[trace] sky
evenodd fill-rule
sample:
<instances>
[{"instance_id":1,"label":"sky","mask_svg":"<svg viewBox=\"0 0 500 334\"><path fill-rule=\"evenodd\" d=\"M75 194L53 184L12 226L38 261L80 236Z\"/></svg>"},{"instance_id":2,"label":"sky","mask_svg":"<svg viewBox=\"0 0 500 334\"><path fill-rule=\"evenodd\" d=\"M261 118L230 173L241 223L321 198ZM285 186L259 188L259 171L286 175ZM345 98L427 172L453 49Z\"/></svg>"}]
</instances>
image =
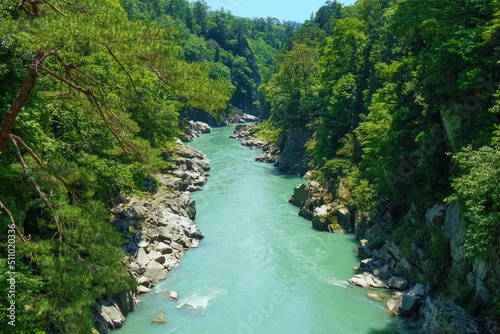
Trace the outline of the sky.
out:
<instances>
[{"instance_id":1,"label":"sky","mask_svg":"<svg viewBox=\"0 0 500 334\"><path fill-rule=\"evenodd\" d=\"M325 4L326 0L241 0L206 0L207 4L214 10L222 7L234 15L244 17L274 17L283 20L297 21L297 22L301 23L310 18L312 12L316 13L319 8ZM353 4L356 0L340 0L339 2L345 5Z\"/></svg>"}]
</instances>

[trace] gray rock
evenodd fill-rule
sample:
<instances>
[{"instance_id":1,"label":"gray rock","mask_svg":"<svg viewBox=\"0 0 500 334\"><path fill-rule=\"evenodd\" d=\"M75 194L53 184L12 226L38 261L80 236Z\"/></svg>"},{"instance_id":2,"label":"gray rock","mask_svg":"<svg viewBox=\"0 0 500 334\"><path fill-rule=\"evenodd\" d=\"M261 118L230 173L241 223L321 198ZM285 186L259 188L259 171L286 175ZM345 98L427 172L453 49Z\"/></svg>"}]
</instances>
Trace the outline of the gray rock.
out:
<instances>
[{"instance_id":1,"label":"gray rock","mask_svg":"<svg viewBox=\"0 0 500 334\"><path fill-rule=\"evenodd\" d=\"M369 259L365 259L360 262L360 267L364 269L368 268L370 266L370 262L373 260L370 258Z\"/></svg>"},{"instance_id":2,"label":"gray rock","mask_svg":"<svg viewBox=\"0 0 500 334\"><path fill-rule=\"evenodd\" d=\"M156 250L162 254L164 255L167 254L171 254L173 252L172 248L168 245L162 242L161 242L156 246Z\"/></svg>"},{"instance_id":3,"label":"gray rock","mask_svg":"<svg viewBox=\"0 0 500 334\"><path fill-rule=\"evenodd\" d=\"M184 250L184 249L183 245L180 244L176 242L172 242L171 245L171 247L175 250L179 252L183 252Z\"/></svg>"},{"instance_id":4,"label":"gray rock","mask_svg":"<svg viewBox=\"0 0 500 334\"><path fill-rule=\"evenodd\" d=\"M146 273L145 271L144 276L144 277L153 282L157 282L161 280L165 279L166 275L167 275L167 271L165 270L163 265L155 261L151 262L147 265Z\"/></svg>"},{"instance_id":5,"label":"gray rock","mask_svg":"<svg viewBox=\"0 0 500 334\"><path fill-rule=\"evenodd\" d=\"M421 298L417 296L405 294L403 294L402 297L401 306L399 309L399 314L402 315L410 315L418 311L418 308L420 304L421 300Z\"/></svg>"},{"instance_id":6,"label":"gray rock","mask_svg":"<svg viewBox=\"0 0 500 334\"><path fill-rule=\"evenodd\" d=\"M140 277L139 277L137 281L139 283L137 284L141 286L150 287L151 285L151 281L147 278L143 276L142 276Z\"/></svg>"},{"instance_id":7,"label":"gray rock","mask_svg":"<svg viewBox=\"0 0 500 334\"><path fill-rule=\"evenodd\" d=\"M379 269L378 273L378 277L383 280L387 280L389 278L389 274L388 273L389 269L388 265L384 265L381 269Z\"/></svg>"},{"instance_id":8,"label":"gray rock","mask_svg":"<svg viewBox=\"0 0 500 334\"><path fill-rule=\"evenodd\" d=\"M398 311L399 309L397 305L397 303L394 299L390 299L386 304L386 306L389 311L390 312L395 315L398 315Z\"/></svg>"},{"instance_id":9,"label":"gray rock","mask_svg":"<svg viewBox=\"0 0 500 334\"><path fill-rule=\"evenodd\" d=\"M292 195L292 198L288 201L292 204L299 207L303 207L308 197L309 193L308 189L306 184L301 184L296 186L295 185L294 191Z\"/></svg>"},{"instance_id":10,"label":"gray rock","mask_svg":"<svg viewBox=\"0 0 500 334\"><path fill-rule=\"evenodd\" d=\"M162 253L158 251L151 251L148 255L148 257L150 261L154 261L161 257L162 257Z\"/></svg>"},{"instance_id":11,"label":"gray rock","mask_svg":"<svg viewBox=\"0 0 500 334\"><path fill-rule=\"evenodd\" d=\"M403 278L397 277L396 278L395 276L390 278L388 284L389 288L402 291L407 289L408 285L408 281Z\"/></svg>"},{"instance_id":12,"label":"gray rock","mask_svg":"<svg viewBox=\"0 0 500 334\"><path fill-rule=\"evenodd\" d=\"M363 259L369 258L371 255L371 251L367 248L369 247L363 246L359 246L358 249L358 257L362 258Z\"/></svg>"},{"instance_id":13,"label":"gray rock","mask_svg":"<svg viewBox=\"0 0 500 334\"><path fill-rule=\"evenodd\" d=\"M172 291L170 291L169 296L170 299L177 301L178 299L178 294L176 292Z\"/></svg>"},{"instance_id":14,"label":"gray rock","mask_svg":"<svg viewBox=\"0 0 500 334\"><path fill-rule=\"evenodd\" d=\"M426 291L425 287L422 284L418 283L410 290L409 289L408 295L415 296L417 296L421 298L425 298L427 294Z\"/></svg>"},{"instance_id":15,"label":"gray rock","mask_svg":"<svg viewBox=\"0 0 500 334\"><path fill-rule=\"evenodd\" d=\"M382 297L376 294L372 293L368 293L367 296L370 297L370 298L380 302L384 299Z\"/></svg>"},{"instance_id":16,"label":"gray rock","mask_svg":"<svg viewBox=\"0 0 500 334\"><path fill-rule=\"evenodd\" d=\"M360 274L356 275L354 275L354 277L349 280L349 283L353 285L364 287L368 286L368 283L367 283L365 278L364 275Z\"/></svg>"},{"instance_id":17,"label":"gray rock","mask_svg":"<svg viewBox=\"0 0 500 334\"><path fill-rule=\"evenodd\" d=\"M349 212L346 207L336 204L331 204L329 205L324 205L315 209L314 211L314 215L312 220L312 224L314 228L320 231L338 232L339 231L350 231L350 216Z\"/></svg>"},{"instance_id":18,"label":"gray rock","mask_svg":"<svg viewBox=\"0 0 500 334\"><path fill-rule=\"evenodd\" d=\"M122 326L125 319L118 306L114 300L99 300L96 305L96 309L99 315L104 319L110 329L118 328Z\"/></svg>"},{"instance_id":19,"label":"gray rock","mask_svg":"<svg viewBox=\"0 0 500 334\"><path fill-rule=\"evenodd\" d=\"M142 267L147 265L150 261L150 260L144 249L145 248L139 248L136 259L136 262Z\"/></svg>"},{"instance_id":20,"label":"gray rock","mask_svg":"<svg viewBox=\"0 0 500 334\"><path fill-rule=\"evenodd\" d=\"M128 314L130 312L134 311L136 302L134 295L130 291L126 291L119 294L115 298L117 306L118 306L121 312L124 316Z\"/></svg>"},{"instance_id":21,"label":"gray rock","mask_svg":"<svg viewBox=\"0 0 500 334\"><path fill-rule=\"evenodd\" d=\"M365 274L360 274L356 275L348 281L350 282L348 283L358 286L365 287L370 286L374 288L387 288L383 281L382 281L368 272L363 273Z\"/></svg>"},{"instance_id":22,"label":"gray rock","mask_svg":"<svg viewBox=\"0 0 500 334\"><path fill-rule=\"evenodd\" d=\"M164 312L162 310L152 321L152 323L159 324L166 324L167 322L165 318Z\"/></svg>"}]
</instances>

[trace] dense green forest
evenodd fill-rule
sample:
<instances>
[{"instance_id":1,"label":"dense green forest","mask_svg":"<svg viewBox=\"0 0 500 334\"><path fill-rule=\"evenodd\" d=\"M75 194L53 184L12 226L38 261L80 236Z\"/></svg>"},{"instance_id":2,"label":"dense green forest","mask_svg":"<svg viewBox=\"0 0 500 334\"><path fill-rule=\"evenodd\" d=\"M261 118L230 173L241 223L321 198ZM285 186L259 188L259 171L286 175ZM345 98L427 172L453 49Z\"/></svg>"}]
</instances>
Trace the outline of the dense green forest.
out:
<instances>
[{"instance_id":1,"label":"dense green forest","mask_svg":"<svg viewBox=\"0 0 500 334\"><path fill-rule=\"evenodd\" d=\"M150 179L169 163L163 154L182 129L182 120L192 118L220 120L236 112L246 112L266 118L265 127L279 144L293 129L302 128L310 135L303 161L316 178L333 193L343 179L352 194L352 204L361 212L369 212L382 203L390 205L396 223L391 231L380 231L379 247L385 238L391 238L411 260L414 243L428 252L423 279L474 314L500 319L500 291L497 286L487 286L491 298L484 300L467 287L465 274L478 259L497 257L500 223L500 91L500 0L360 0L350 7L330 0L302 25L270 18L239 18L222 9L212 11L204 1L168 0L76 0L65 2L3 0L0 9L0 235L7 236L12 229L16 234L17 305L16 328L1 328L15 333L90 333L93 326L90 310L97 298L136 287L128 273L121 248L124 240L109 222L109 211L121 193L143 196ZM451 267L444 234L432 226L415 224L407 212L424 212L435 204L459 201L467 224L466 243L467 253L460 270ZM0 322L7 324L9 263L6 238L0 238Z\"/></svg>"},{"instance_id":2,"label":"dense green forest","mask_svg":"<svg viewBox=\"0 0 500 334\"><path fill-rule=\"evenodd\" d=\"M408 259L414 259L417 248L425 250L427 259L421 266L424 270L423 282L428 281L440 288L447 297L468 307L470 311L496 317L500 317L500 294L496 284L487 287L491 294L488 299L480 298L466 285L467 274L479 259L495 262L498 256L500 224L500 204L499 105L500 1L481 1L361 0L349 7L334 1L328 1L312 18L297 29L290 43L278 54L275 73L259 87L263 112L282 133L282 139L295 128L303 128L310 134L303 162L334 194L342 178L351 192L353 204L360 212L369 212L379 205L388 205L396 222L391 231L380 231L379 248L388 237L398 244ZM412 217L423 214L436 203L450 203L459 201L466 221L466 256L460 269L450 267L449 241L436 227L417 223Z\"/></svg>"},{"instance_id":3,"label":"dense green forest","mask_svg":"<svg viewBox=\"0 0 500 334\"><path fill-rule=\"evenodd\" d=\"M7 254L7 237L1 241L0 277L2 330L24 333L88 333L93 326L90 310L96 298L134 288L136 283L129 275L121 248L124 241L109 222L109 211L120 194L132 193L140 197L151 177L167 165L162 149L172 146L186 115L205 113L218 120L235 111L259 112L257 89L262 76L268 78L276 55L294 28L291 22L283 24L275 19L240 19L223 10L211 11L205 2L169 1L108 1L82 0L60 3L9 0L0 2L0 176L0 234L7 236L10 230L16 232L16 262L13 268ZM7 314L10 271L16 271L16 327L4 326L10 321Z\"/></svg>"}]
</instances>

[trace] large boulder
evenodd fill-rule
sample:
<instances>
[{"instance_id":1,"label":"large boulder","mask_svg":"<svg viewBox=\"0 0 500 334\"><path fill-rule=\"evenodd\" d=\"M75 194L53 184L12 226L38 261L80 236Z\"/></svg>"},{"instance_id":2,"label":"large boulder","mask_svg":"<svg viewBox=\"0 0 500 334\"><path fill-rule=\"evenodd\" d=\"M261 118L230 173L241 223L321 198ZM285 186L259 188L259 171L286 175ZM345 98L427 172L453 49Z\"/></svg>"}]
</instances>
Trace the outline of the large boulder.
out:
<instances>
[{"instance_id":1,"label":"large boulder","mask_svg":"<svg viewBox=\"0 0 500 334\"><path fill-rule=\"evenodd\" d=\"M387 288L387 285L381 280L370 273L366 272L365 273L357 275L356 275L348 281L350 284L358 286L365 287L369 286L375 288Z\"/></svg>"},{"instance_id":2,"label":"large boulder","mask_svg":"<svg viewBox=\"0 0 500 334\"><path fill-rule=\"evenodd\" d=\"M404 316L408 316L418 311L419 305L420 307L421 298L417 296L410 295L397 292L393 297L393 298L388 301L386 305L387 309L392 313L396 315Z\"/></svg>"},{"instance_id":3,"label":"large boulder","mask_svg":"<svg viewBox=\"0 0 500 334\"><path fill-rule=\"evenodd\" d=\"M306 184L302 184L295 186L294 191L290 200L288 201L292 204L299 207L303 207L309 195L309 193L308 188Z\"/></svg>"},{"instance_id":4,"label":"large boulder","mask_svg":"<svg viewBox=\"0 0 500 334\"><path fill-rule=\"evenodd\" d=\"M312 224L314 228L320 231L328 231L333 233L337 232L341 232L350 231L350 213L346 207L338 204L333 203L329 205L324 205L320 207L315 209Z\"/></svg>"},{"instance_id":5,"label":"large boulder","mask_svg":"<svg viewBox=\"0 0 500 334\"><path fill-rule=\"evenodd\" d=\"M144 272L144 277L150 281L153 282L157 282L162 280L165 279L168 272L164 267L163 265L158 262L154 261L151 261L147 266L145 274Z\"/></svg>"},{"instance_id":6,"label":"large boulder","mask_svg":"<svg viewBox=\"0 0 500 334\"><path fill-rule=\"evenodd\" d=\"M417 312L421 301L421 298L417 296L405 294L404 295L403 293L401 302L401 306L399 309L399 314L402 315L411 315L416 312Z\"/></svg>"},{"instance_id":7,"label":"large boulder","mask_svg":"<svg viewBox=\"0 0 500 334\"><path fill-rule=\"evenodd\" d=\"M408 282L406 279L399 277L394 277L396 276L389 278L388 284L389 288L402 291L406 290L408 286Z\"/></svg>"},{"instance_id":8,"label":"large boulder","mask_svg":"<svg viewBox=\"0 0 500 334\"><path fill-rule=\"evenodd\" d=\"M136 262L142 267L147 265L150 261L150 260L144 248L139 248L136 259Z\"/></svg>"},{"instance_id":9,"label":"large boulder","mask_svg":"<svg viewBox=\"0 0 500 334\"><path fill-rule=\"evenodd\" d=\"M126 291L119 294L115 297L116 303L116 304L119 308L121 312L124 316L133 311L134 311L136 303L136 300L133 294L129 291Z\"/></svg>"},{"instance_id":10,"label":"large boulder","mask_svg":"<svg viewBox=\"0 0 500 334\"><path fill-rule=\"evenodd\" d=\"M212 128L207 124L199 121L197 122L195 122L194 125L195 130L199 132L200 133L207 134L212 132Z\"/></svg>"},{"instance_id":11,"label":"large boulder","mask_svg":"<svg viewBox=\"0 0 500 334\"><path fill-rule=\"evenodd\" d=\"M111 299L105 300L99 300L95 306L97 312L105 321L109 328L113 329L121 327L124 323L125 319L123 315L115 301Z\"/></svg>"},{"instance_id":12,"label":"large boulder","mask_svg":"<svg viewBox=\"0 0 500 334\"><path fill-rule=\"evenodd\" d=\"M306 151L305 144L309 141L310 136L306 129L301 127L297 127L290 130L285 141L281 146L281 157L277 164L280 172L302 175L306 173L308 169L304 160L304 155Z\"/></svg>"}]
</instances>

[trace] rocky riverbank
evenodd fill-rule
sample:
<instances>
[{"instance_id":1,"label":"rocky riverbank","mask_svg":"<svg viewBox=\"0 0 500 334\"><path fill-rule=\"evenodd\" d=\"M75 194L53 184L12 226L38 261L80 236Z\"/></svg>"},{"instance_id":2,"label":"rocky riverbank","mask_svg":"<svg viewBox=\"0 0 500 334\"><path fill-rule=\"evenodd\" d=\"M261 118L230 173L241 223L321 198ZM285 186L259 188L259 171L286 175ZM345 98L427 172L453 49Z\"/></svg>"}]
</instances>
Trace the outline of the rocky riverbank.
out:
<instances>
[{"instance_id":1,"label":"rocky riverbank","mask_svg":"<svg viewBox=\"0 0 500 334\"><path fill-rule=\"evenodd\" d=\"M184 142L189 142L203 134L211 133L212 128L209 124L199 121L186 121L183 127L184 131L180 135L180 139ZM249 114L244 113L240 114L234 114L224 121L218 122L213 125L218 127L227 126L233 124L257 122L259 121L259 118Z\"/></svg>"},{"instance_id":2,"label":"rocky riverbank","mask_svg":"<svg viewBox=\"0 0 500 334\"><path fill-rule=\"evenodd\" d=\"M307 172L306 162L303 158L305 151L303 148L308 139L307 133L299 129L295 129L286 135L281 136L279 140L275 143L270 143L262 139L255 138L259 128L253 124L251 125L240 125L236 126L234 134L229 137L239 140L243 146L249 147L252 149L258 149L264 152L255 160L261 162L272 163L279 168L280 172L303 176Z\"/></svg>"},{"instance_id":3,"label":"rocky riverbank","mask_svg":"<svg viewBox=\"0 0 500 334\"><path fill-rule=\"evenodd\" d=\"M391 297L386 303L386 309L394 315L410 317L416 326L422 326L429 333L497 333L497 328L492 321L479 321L470 316L463 308L441 297L439 291L428 283L421 284L420 281L428 265L429 252L412 244L413 257L409 258L389 237L395 221L389 206L379 205L370 212L360 212L354 205L349 206L349 192L343 179L335 192L335 199L330 195L333 191L328 191L315 181L311 181L306 185L296 185L290 202L300 208L300 215L312 221L313 227L318 230L355 234L360 243L357 252L360 259L360 266L353 269L359 272L348 281L352 284L367 289L367 296L376 300L383 301L382 295L390 293ZM464 222L460 214L460 209L456 203L451 205L437 205L427 211L425 217L419 217L417 213L406 215L417 224L427 224L443 232L447 238L443 241L451 244L452 266L457 266L457 271L462 267L465 252L464 243ZM478 296L482 291L481 287L485 277L491 277L490 273L486 274L486 265L478 263L468 277ZM377 293L377 289L386 290L382 293ZM420 259L420 265L414 263Z\"/></svg>"},{"instance_id":4,"label":"rocky riverbank","mask_svg":"<svg viewBox=\"0 0 500 334\"><path fill-rule=\"evenodd\" d=\"M360 265L354 269L358 272L348 281L353 285L367 289L367 297L380 301L389 293L391 297L385 302L387 310L394 315L409 317L414 325L422 328L429 333L498 333L497 328L492 321L479 321L470 316L463 308L448 300L442 298L438 290L429 283L422 284L421 280L429 255L427 251L412 245L414 254L411 258L389 239L396 221L396 213L387 205L380 204L370 212L362 212L354 205L344 179L333 189L329 189L311 178L311 172L304 176L311 182L296 186L289 202L300 208L299 215L311 221L314 229L336 233L354 233L360 243L357 251L360 258ZM457 272L461 268L465 253L464 244L464 222L460 215L460 208L455 205L444 205L440 204L428 210L424 218L415 213L410 212L407 216L417 224L427 224L444 234L451 246L452 265L457 267ZM257 161L271 162L278 166L282 152L277 146L272 146L255 138L256 128L244 125L235 128L235 134L231 137L241 141L242 145L255 149L260 149L264 151ZM488 266L483 263L477 263L467 278L470 282L471 289L478 295L485 294L484 286L487 278L496 277L496 273L486 270ZM421 265L415 264L415 258L419 258Z\"/></svg>"},{"instance_id":5,"label":"rocky riverbank","mask_svg":"<svg viewBox=\"0 0 500 334\"><path fill-rule=\"evenodd\" d=\"M191 248L197 248L203 236L199 229L192 221L196 215L195 201L189 198L189 192L200 191L202 186L208 181L206 172L210 170L210 162L203 153L184 145L179 141L174 149L165 153L167 160L172 162L171 166L148 182L147 187L150 191L148 198L142 199L132 196L122 196L119 203L112 211L112 223L129 241L123 247L130 273L136 280L138 285L137 290L106 298L98 301L94 308L94 317L97 324L96 328L99 333L109 333L110 329L121 327L125 320L124 316L133 310L137 302L136 295L148 293L155 284L164 279L170 271L178 265L181 257ZM175 299L175 293L171 293L171 298Z\"/></svg>"}]
</instances>

